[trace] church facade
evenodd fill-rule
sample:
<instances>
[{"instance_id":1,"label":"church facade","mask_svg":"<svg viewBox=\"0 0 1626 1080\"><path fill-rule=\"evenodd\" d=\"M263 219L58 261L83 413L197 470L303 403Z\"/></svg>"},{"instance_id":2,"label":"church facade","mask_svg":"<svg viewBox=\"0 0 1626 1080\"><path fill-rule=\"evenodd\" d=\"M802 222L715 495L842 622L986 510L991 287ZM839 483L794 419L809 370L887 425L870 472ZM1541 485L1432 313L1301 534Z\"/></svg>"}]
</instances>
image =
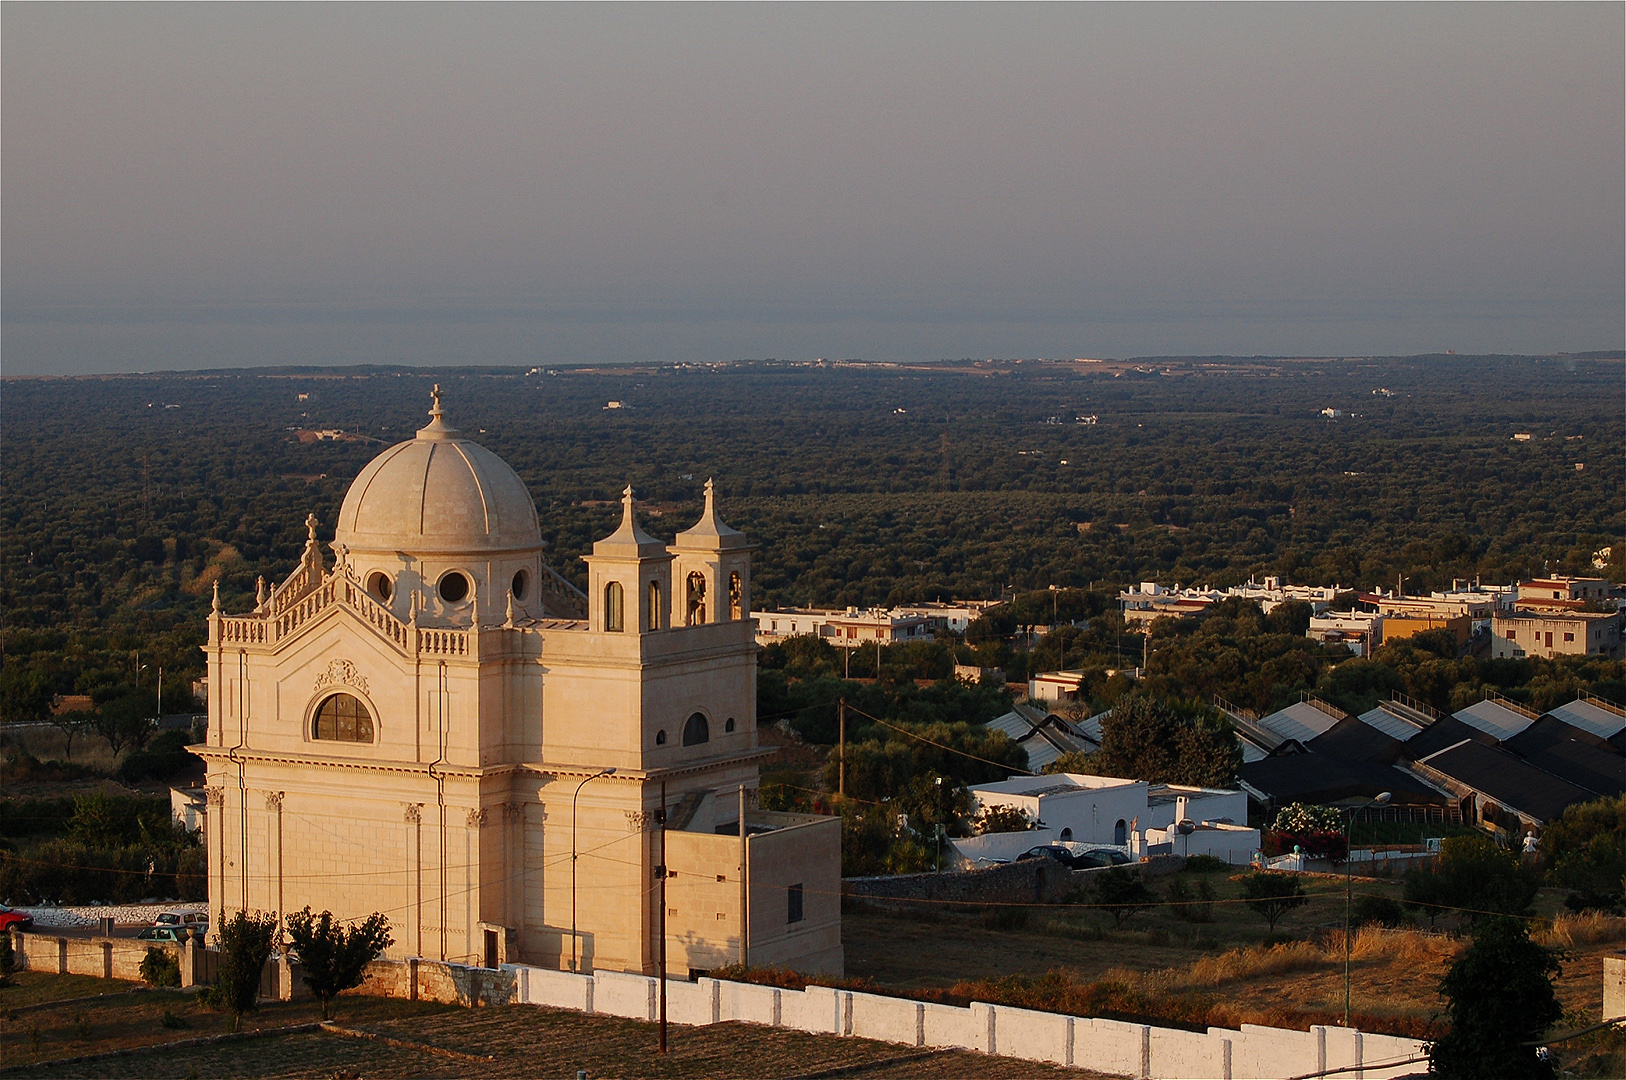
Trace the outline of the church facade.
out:
<instances>
[{"instance_id":1,"label":"church facade","mask_svg":"<svg viewBox=\"0 0 1626 1080\"><path fill-rule=\"evenodd\" d=\"M212 611L208 639L209 730L205 745L192 748L207 760L208 889L211 911L294 911L308 905L346 920L382 911L393 925L393 954L489 966L515 961L574 970L655 971L664 932L669 972L739 963L841 973L839 820L756 809L758 765L771 751L758 746L749 541L719 519L710 481L701 518L669 547L640 529L629 486L619 529L592 547L585 596L547 567L532 496L507 464L445 423L437 389L429 425L371 461L346 492L327 563L312 519L300 566L244 616Z\"/></svg>"}]
</instances>

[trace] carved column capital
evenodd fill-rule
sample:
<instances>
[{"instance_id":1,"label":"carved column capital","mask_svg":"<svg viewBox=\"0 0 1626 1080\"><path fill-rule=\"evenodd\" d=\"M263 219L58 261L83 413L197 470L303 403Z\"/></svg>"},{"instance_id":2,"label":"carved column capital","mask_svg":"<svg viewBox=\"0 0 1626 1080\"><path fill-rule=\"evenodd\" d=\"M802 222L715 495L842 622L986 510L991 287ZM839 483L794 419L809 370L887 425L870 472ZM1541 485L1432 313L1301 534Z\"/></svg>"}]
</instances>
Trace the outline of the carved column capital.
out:
<instances>
[{"instance_id":1,"label":"carved column capital","mask_svg":"<svg viewBox=\"0 0 1626 1080\"><path fill-rule=\"evenodd\" d=\"M209 806L219 807L224 805L224 788L220 787L208 787L205 789L206 803Z\"/></svg>"},{"instance_id":2,"label":"carved column capital","mask_svg":"<svg viewBox=\"0 0 1626 1080\"><path fill-rule=\"evenodd\" d=\"M279 791L265 793L265 804L268 811L281 813L284 793Z\"/></svg>"},{"instance_id":3,"label":"carved column capital","mask_svg":"<svg viewBox=\"0 0 1626 1080\"><path fill-rule=\"evenodd\" d=\"M479 829L485 825L487 818L487 811L483 808L478 808L474 809L468 809L466 817L466 824L469 829Z\"/></svg>"},{"instance_id":4,"label":"carved column capital","mask_svg":"<svg viewBox=\"0 0 1626 1080\"><path fill-rule=\"evenodd\" d=\"M510 802L503 805L504 820L513 821L523 820L525 812L526 803L518 802Z\"/></svg>"},{"instance_id":5,"label":"carved column capital","mask_svg":"<svg viewBox=\"0 0 1626 1080\"><path fill-rule=\"evenodd\" d=\"M653 820L653 813L643 810L626 811L625 815L631 829L636 832L643 832Z\"/></svg>"},{"instance_id":6,"label":"carved column capital","mask_svg":"<svg viewBox=\"0 0 1626 1080\"><path fill-rule=\"evenodd\" d=\"M403 820L408 823L416 824L421 823L421 813L423 804L419 803L405 803L404 810Z\"/></svg>"}]
</instances>

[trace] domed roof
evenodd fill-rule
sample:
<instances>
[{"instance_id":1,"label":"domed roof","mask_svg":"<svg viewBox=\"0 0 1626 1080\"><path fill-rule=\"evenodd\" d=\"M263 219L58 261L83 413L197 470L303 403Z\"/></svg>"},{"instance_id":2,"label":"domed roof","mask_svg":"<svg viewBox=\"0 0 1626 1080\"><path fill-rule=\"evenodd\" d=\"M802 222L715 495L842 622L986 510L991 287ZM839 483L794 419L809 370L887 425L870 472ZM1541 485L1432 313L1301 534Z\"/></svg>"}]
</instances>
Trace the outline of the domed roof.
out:
<instances>
[{"instance_id":1,"label":"domed roof","mask_svg":"<svg viewBox=\"0 0 1626 1080\"><path fill-rule=\"evenodd\" d=\"M395 445L371 461L352 483L341 505L334 542L354 550L395 550L416 553L457 553L541 548L542 544L534 502L521 479L506 462L444 423L437 384L430 424L416 433L416 438Z\"/></svg>"}]
</instances>

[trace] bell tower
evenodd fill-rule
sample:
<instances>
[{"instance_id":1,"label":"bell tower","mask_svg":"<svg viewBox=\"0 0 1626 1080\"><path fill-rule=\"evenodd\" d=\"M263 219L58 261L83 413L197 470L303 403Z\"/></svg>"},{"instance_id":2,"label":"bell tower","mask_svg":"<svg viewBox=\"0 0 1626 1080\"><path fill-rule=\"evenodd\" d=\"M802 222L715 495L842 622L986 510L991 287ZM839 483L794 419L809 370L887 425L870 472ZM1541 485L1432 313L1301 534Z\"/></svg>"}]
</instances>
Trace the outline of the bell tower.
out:
<instances>
[{"instance_id":1,"label":"bell tower","mask_svg":"<svg viewBox=\"0 0 1626 1080\"><path fill-rule=\"evenodd\" d=\"M623 491L623 519L617 531L594 543L593 554L585 558L589 566L589 623L592 631L640 634L666 629L673 625L671 556L663 543L645 533L637 524L631 485Z\"/></svg>"},{"instance_id":2,"label":"bell tower","mask_svg":"<svg viewBox=\"0 0 1626 1080\"><path fill-rule=\"evenodd\" d=\"M677 534L671 547L674 554L672 614L674 625L687 625L748 620L750 616L750 552L755 549L744 534L720 521L716 512L714 482L709 478L705 485L704 508L700 520L689 529Z\"/></svg>"}]
</instances>

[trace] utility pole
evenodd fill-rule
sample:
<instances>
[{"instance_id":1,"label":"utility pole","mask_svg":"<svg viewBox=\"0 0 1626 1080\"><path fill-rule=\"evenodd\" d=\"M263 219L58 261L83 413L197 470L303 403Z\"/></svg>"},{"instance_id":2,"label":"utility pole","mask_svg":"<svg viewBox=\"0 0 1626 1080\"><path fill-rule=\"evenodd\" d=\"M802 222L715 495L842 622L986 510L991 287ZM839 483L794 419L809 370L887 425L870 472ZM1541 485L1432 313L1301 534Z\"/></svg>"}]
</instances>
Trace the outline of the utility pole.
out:
<instances>
[{"instance_id":1,"label":"utility pole","mask_svg":"<svg viewBox=\"0 0 1626 1080\"><path fill-rule=\"evenodd\" d=\"M839 730L838 788L838 794L843 800L845 795L845 757L846 735L846 712L844 696L838 700Z\"/></svg>"},{"instance_id":2,"label":"utility pole","mask_svg":"<svg viewBox=\"0 0 1626 1080\"><path fill-rule=\"evenodd\" d=\"M666 923L667 917L666 884L668 869L665 863L666 797L666 784L664 779L661 783L661 802L656 821L659 833L660 845L658 871L659 933L658 962L659 968L659 1024L658 1053L663 1055L667 1054L667 964Z\"/></svg>"}]
</instances>

